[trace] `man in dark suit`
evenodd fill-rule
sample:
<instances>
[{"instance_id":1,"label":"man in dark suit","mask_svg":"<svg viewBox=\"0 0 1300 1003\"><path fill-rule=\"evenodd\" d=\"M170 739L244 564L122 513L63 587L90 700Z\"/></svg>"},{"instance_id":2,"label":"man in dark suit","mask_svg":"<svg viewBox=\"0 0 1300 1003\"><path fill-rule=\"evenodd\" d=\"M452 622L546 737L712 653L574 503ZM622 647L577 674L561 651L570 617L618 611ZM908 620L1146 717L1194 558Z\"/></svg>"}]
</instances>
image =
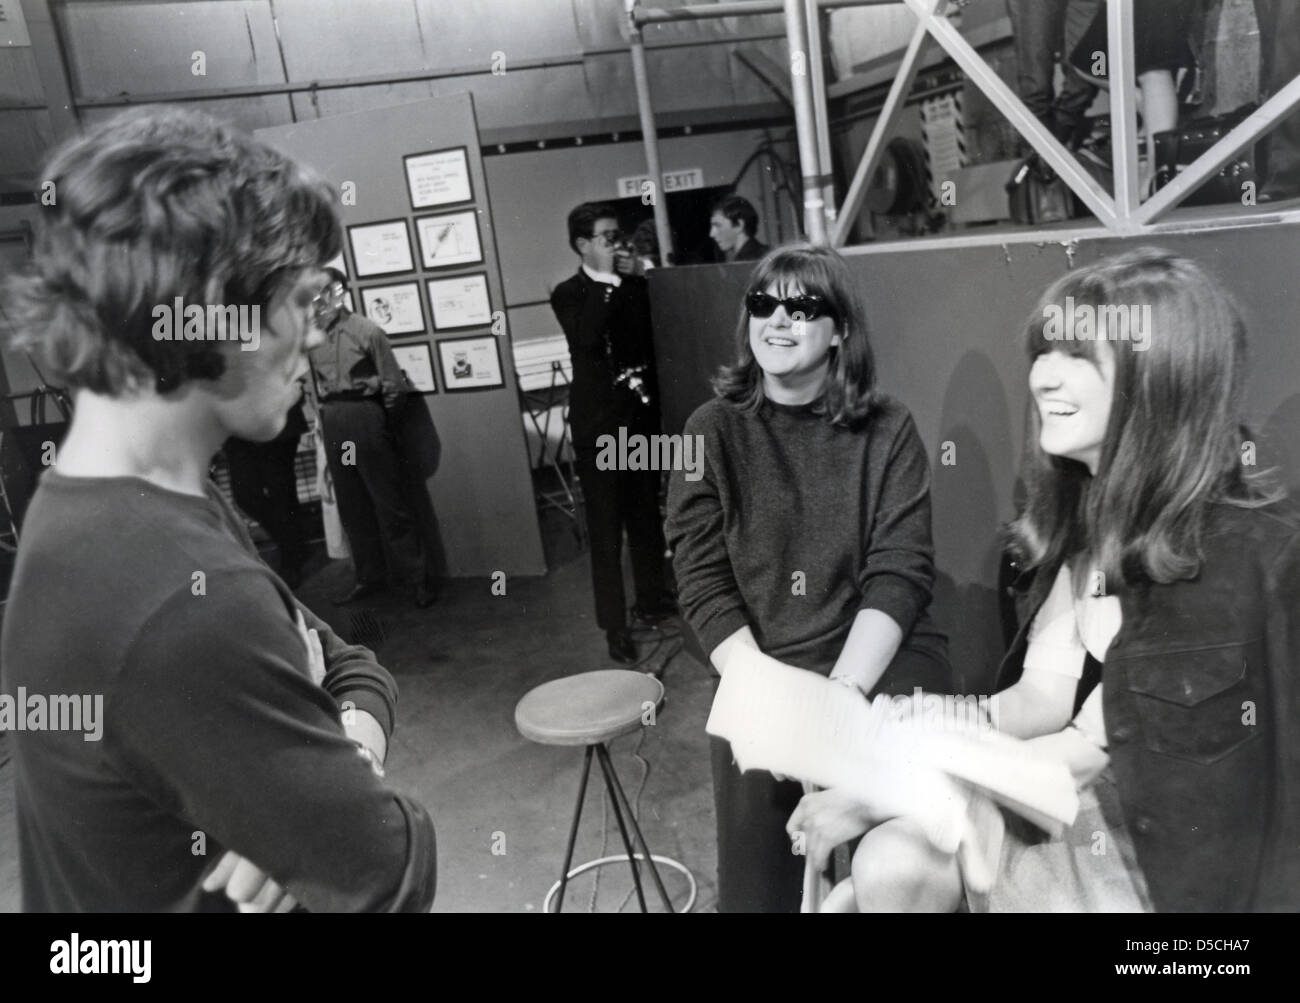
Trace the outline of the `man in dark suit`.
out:
<instances>
[{"instance_id":1,"label":"man in dark suit","mask_svg":"<svg viewBox=\"0 0 1300 1003\"><path fill-rule=\"evenodd\" d=\"M711 210L710 237L717 246L721 260L729 262L761 259L769 250L768 246L757 240L758 215L751 203L739 195L730 194L718 201Z\"/></svg>"},{"instance_id":2,"label":"man in dark suit","mask_svg":"<svg viewBox=\"0 0 1300 1003\"><path fill-rule=\"evenodd\" d=\"M578 272L555 288L550 302L565 334L573 365L570 416L577 467L584 497L590 541L597 624L605 631L611 658L631 664L639 657L629 631L621 560L623 532L627 533L637 601L632 614L647 623L663 619L676 612L665 583L664 555L666 550L658 504L660 472L651 470L627 470L625 462L608 463L609 450L601 451L597 440L604 435L649 436L661 433L647 284L621 231L614 208L606 204L586 203L575 208L568 216L569 244L582 260Z\"/></svg>"}]
</instances>

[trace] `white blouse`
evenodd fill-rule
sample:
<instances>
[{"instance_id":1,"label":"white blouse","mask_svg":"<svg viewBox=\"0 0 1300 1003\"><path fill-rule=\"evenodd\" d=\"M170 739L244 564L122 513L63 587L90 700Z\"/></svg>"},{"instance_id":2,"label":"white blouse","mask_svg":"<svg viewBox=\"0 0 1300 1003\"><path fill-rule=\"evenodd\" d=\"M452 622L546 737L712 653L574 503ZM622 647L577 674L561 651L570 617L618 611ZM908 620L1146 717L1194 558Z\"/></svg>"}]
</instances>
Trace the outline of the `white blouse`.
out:
<instances>
[{"instance_id":1,"label":"white blouse","mask_svg":"<svg viewBox=\"0 0 1300 1003\"><path fill-rule=\"evenodd\" d=\"M1122 611L1118 598L1112 595L1087 595L1079 599L1073 595L1071 570L1067 562L1059 571L1048 596L1030 626L1024 668L1024 674L1045 672L1060 673L1077 680L1081 678L1086 657L1089 653L1101 663L1122 622ZM1100 748L1105 749L1107 745L1102 706L1102 688L1099 683L1090 694L1074 719L1074 725ZM1090 572L1089 581L1102 581L1099 574Z\"/></svg>"}]
</instances>

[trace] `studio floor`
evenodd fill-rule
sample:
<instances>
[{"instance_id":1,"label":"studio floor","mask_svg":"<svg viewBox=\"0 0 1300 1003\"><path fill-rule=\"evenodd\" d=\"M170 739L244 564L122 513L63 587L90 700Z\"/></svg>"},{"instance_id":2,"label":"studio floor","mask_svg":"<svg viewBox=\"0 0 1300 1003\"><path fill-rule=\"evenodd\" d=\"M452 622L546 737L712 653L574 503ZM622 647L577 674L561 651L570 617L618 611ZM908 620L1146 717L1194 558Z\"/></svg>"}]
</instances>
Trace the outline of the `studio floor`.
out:
<instances>
[{"instance_id":1,"label":"studio floor","mask_svg":"<svg viewBox=\"0 0 1300 1003\"><path fill-rule=\"evenodd\" d=\"M573 673L620 667L610 659L593 617L588 559L563 521L550 515L543 519L549 571L545 577L508 579L505 597L492 595L490 579L448 580L437 604L423 611L396 594L340 610L325 599L350 583L350 564L326 559L320 547L298 596L345 637L369 643L400 686L398 727L391 743L387 767L391 784L421 801L433 816L438 838L439 876L434 912L539 912L549 888L559 877L582 764L582 749L536 745L521 737L514 724L514 705L534 686ZM699 887L693 911L713 911L716 902L714 820L705 723L713 690L707 670L678 646L678 626L671 622L658 632L640 631L641 669L661 675L667 699L653 726L610 743L614 764L653 853L676 859L691 871ZM620 864L573 878L564 902L565 911L634 911L638 908L628 867ZM618 829L594 767L575 853L575 864L622 851ZM0 764L0 912L18 911L20 901L11 761ZM687 878L668 867L659 869L678 910L690 896ZM647 882L650 910L663 909ZM0 737L0 762L8 759Z\"/></svg>"}]
</instances>

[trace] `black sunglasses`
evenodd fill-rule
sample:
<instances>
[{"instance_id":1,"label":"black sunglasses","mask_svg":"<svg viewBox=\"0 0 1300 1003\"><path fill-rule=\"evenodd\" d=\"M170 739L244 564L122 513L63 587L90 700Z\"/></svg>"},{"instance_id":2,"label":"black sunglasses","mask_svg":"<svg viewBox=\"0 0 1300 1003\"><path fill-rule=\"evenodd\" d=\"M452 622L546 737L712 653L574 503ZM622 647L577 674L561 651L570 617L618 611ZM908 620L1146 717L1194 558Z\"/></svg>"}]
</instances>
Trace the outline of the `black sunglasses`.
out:
<instances>
[{"instance_id":1,"label":"black sunglasses","mask_svg":"<svg viewBox=\"0 0 1300 1003\"><path fill-rule=\"evenodd\" d=\"M752 317L763 319L773 316L778 305L784 307L787 314L793 319L800 319L809 321L835 314L832 306L821 296L814 294L807 294L786 298L777 298L760 291L750 291L745 298L745 307Z\"/></svg>"}]
</instances>

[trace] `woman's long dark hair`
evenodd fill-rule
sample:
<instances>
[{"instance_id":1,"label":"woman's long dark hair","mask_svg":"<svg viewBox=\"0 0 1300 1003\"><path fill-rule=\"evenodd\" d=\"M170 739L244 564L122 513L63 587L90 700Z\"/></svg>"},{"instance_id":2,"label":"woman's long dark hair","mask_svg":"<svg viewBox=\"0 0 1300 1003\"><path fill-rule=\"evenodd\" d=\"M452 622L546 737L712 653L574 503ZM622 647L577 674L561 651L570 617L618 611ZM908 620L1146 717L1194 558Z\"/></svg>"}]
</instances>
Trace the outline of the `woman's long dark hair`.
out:
<instances>
[{"instance_id":1,"label":"woman's long dark hair","mask_svg":"<svg viewBox=\"0 0 1300 1003\"><path fill-rule=\"evenodd\" d=\"M857 429L869 418L876 403L874 356L869 342L863 310L844 259L831 248L800 244L785 245L772 250L755 266L746 291L765 291L773 282L780 291L796 288L820 296L829 303L841 344L831 349L829 370L819 408L831 424ZM723 366L712 382L716 395L746 410L756 409L764 399L762 373L749 344L749 315L742 303L736 334L737 363Z\"/></svg>"},{"instance_id":2,"label":"woman's long dark hair","mask_svg":"<svg viewBox=\"0 0 1300 1003\"><path fill-rule=\"evenodd\" d=\"M1208 502L1254 507L1276 500L1282 493L1271 486L1270 472L1257 472L1243 464L1243 451L1250 437L1240 418L1246 356L1246 331L1238 310L1221 286L1195 263L1161 250L1144 248L1071 272L1048 288L1028 322L1025 344L1031 359L1046 351L1063 350L1097 361L1097 341L1063 341L1047 320L1087 307L1098 319L1098 334L1110 342L1116 362L1111 410L1095 477L1082 462L1046 454L1040 446L1041 417L1030 401L1024 473L1027 496L1022 514L1010 527L1011 548L1030 567L1054 568L1081 555L1073 569L1076 594L1081 594L1089 563L1102 573L1111 593L1139 581L1165 582L1196 577L1202 562L1201 542ZM1120 337L1120 312L1137 318L1149 306L1145 343Z\"/></svg>"}]
</instances>

